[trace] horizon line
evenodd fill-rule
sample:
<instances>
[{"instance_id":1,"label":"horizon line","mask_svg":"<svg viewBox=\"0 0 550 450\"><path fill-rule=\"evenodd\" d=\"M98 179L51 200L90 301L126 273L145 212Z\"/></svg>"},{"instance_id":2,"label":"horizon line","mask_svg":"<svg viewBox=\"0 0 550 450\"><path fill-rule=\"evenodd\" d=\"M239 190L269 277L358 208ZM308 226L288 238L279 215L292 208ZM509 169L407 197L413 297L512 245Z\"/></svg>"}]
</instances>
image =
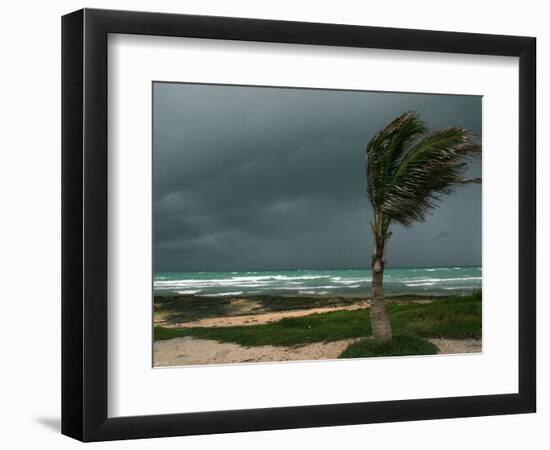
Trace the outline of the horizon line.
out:
<instances>
[{"instance_id":1,"label":"horizon line","mask_svg":"<svg viewBox=\"0 0 550 450\"><path fill-rule=\"evenodd\" d=\"M181 272L190 273L217 272L225 272L229 273L234 272L264 272L287 271L325 271L348 270L373 270L369 267L348 267L346 268L318 268L272 269L255 269L227 270L168 270L154 271L154 273L176 273L174 272L183 273ZM482 264L469 264L465 265L455 264L453 265L423 266L398 266L386 267L386 269L438 269L453 268L457 267L464 268L482 267Z\"/></svg>"}]
</instances>

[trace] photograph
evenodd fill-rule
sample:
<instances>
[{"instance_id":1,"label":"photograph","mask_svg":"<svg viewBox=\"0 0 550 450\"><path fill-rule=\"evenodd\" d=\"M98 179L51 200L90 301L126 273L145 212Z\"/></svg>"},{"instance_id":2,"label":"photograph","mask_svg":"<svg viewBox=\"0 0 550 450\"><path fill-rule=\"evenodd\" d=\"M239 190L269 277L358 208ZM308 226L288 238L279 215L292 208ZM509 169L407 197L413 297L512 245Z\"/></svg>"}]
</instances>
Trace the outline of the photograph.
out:
<instances>
[{"instance_id":1,"label":"photograph","mask_svg":"<svg viewBox=\"0 0 550 450\"><path fill-rule=\"evenodd\" d=\"M481 160L482 96L414 93L188 83L156 81L152 82L153 209L153 367L318 360L423 355L478 353L482 351L482 167Z\"/></svg>"}]
</instances>

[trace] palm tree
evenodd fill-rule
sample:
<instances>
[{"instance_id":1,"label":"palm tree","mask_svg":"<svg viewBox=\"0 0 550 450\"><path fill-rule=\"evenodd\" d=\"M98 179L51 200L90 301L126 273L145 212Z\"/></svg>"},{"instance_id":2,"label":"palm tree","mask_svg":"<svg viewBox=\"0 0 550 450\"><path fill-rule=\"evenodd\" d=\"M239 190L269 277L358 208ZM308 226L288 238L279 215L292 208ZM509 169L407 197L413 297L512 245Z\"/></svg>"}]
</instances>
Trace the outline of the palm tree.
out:
<instances>
[{"instance_id":1,"label":"palm tree","mask_svg":"<svg viewBox=\"0 0 550 450\"><path fill-rule=\"evenodd\" d=\"M464 174L469 164L469 159L481 155L481 147L477 144L475 135L467 129L456 127L451 127L429 132L417 112L407 112L394 120L376 134L366 147L366 168L368 197L372 205L373 217L371 224L374 240L374 250L372 258L372 295L370 313L373 335L376 340L387 340L392 338L391 327L385 305L383 283L386 245L391 235L389 228L392 223L397 223L405 227L410 227L417 222L423 222L431 211L444 196L453 192L460 184L482 181L478 179L465 179Z\"/></svg>"}]
</instances>

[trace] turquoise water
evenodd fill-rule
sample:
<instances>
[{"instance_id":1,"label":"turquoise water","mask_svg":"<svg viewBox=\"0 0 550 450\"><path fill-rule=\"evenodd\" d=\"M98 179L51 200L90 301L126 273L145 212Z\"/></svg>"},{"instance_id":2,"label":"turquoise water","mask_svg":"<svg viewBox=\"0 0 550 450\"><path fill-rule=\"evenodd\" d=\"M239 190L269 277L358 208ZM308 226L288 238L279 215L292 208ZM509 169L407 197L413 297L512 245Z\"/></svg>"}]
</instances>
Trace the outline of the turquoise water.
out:
<instances>
[{"instance_id":1,"label":"turquoise water","mask_svg":"<svg viewBox=\"0 0 550 450\"><path fill-rule=\"evenodd\" d=\"M364 269L348 269L344 270L311 270L224 272L160 272L155 274L154 287L155 295L189 294L201 296L216 296L214 297L249 295L313 295L366 296L370 294L371 282L371 271ZM384 277L384 287L386 295L412 294L433 295L467 294L473 290L481 288L482 278L481 267L436 267L432 268L387 268Z\"/></svg>"}]
</instances>

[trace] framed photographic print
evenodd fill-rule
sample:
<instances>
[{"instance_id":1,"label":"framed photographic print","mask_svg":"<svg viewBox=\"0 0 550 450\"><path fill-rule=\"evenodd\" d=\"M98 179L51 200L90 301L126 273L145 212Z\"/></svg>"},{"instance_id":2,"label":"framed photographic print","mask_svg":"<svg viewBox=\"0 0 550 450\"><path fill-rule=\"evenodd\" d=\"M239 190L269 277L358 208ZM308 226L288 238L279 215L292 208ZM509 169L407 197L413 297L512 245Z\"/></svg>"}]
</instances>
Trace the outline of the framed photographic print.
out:
<instances>
[{"instance_id":1,"label":"framed photographic print","mask_svg":"<svg viewBox=\"0 0 550 450\"><path fill-rule=\"evenodd\" d=\"M63 178L62 433L84 441L92 441L535 412L536 399L535 150L536 38L233 18L84 9L62 17L62 174Z\"/></svg>"}]
</instances>

